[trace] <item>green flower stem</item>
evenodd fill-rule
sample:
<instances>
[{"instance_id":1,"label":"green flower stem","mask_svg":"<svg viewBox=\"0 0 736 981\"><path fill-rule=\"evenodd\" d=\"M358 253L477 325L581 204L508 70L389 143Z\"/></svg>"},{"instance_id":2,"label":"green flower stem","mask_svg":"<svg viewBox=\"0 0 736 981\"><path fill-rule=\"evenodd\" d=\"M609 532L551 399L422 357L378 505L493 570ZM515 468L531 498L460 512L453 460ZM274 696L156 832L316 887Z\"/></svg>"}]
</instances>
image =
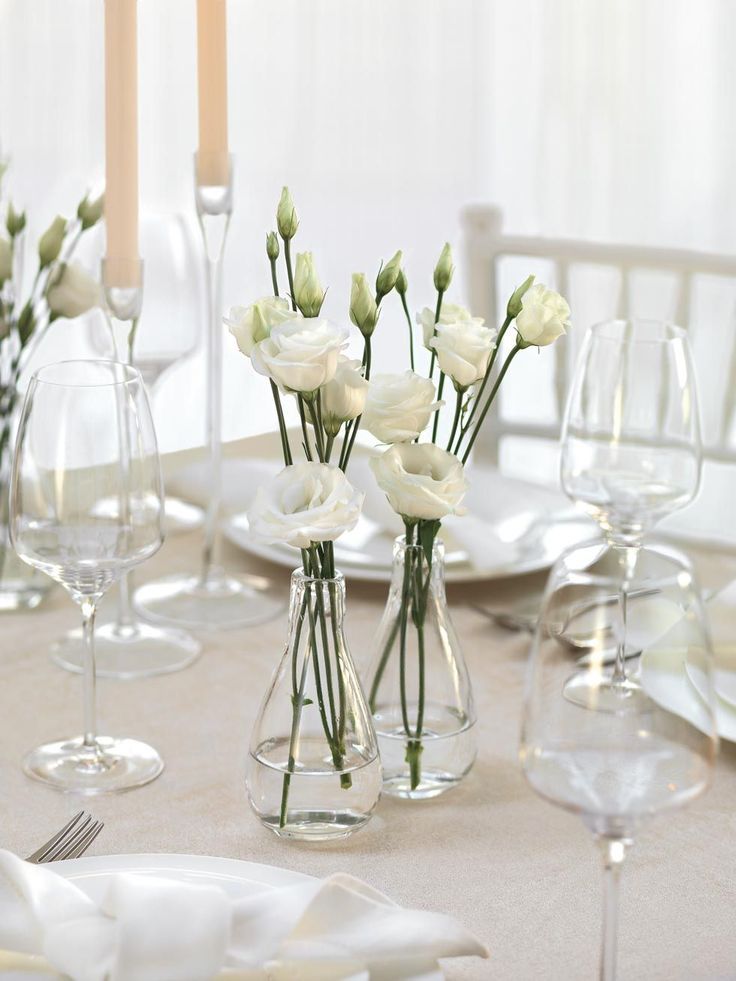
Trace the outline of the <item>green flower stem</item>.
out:
<instances>
[{"instance_id":1,"label":"green flower stem","mask_svg":"<svg viewBox=\"0 0 736 981\"><path fill-rule=\"evenodd\" d=\"M436 442L441 409L440 407L434 414L434 418L432 436L432 442ZM437 401L441 401L442 397L446 374L440 372L437 394Z\"/></svg>"},{"instance_id":2,"label":"green flower stem","mask_svg":"<svg viewBox=\"0 0 736 981\"><path fill-rule=\"evenodd\" d=\"M457 430L462 410L462 402L465 391L465 389L456 389L456 405L452 428L448 443L446 448L448 452L451 451L452 446Z\"/></svg>"},{"instance_id":3,"label":"green flower stem","mask_svg":"<svg viewBox=\"0 0 736 981\"><path fill-rule=\"evenodd\" d=\"M339 463L339 467L345 472L347 468L359 428L362 416L357 416L351 427L346 427L343 449ZM372 352L370 337L365 337L364 346L363 364L365 368L365 376L366 381L370 381ZM348 437L348 428L350 428L350 434Z\"/></svg>"},{"instance_id":4,"label":"green flower stem","mask_svg":"<svg viewBox=\"0 0 736 981\"><path fill-rule=\"evenodd\" d=\"M437 301L435 315L435 328L439 321L441 313L444 291L438 290ZM430 380L433 376L436 356L436 352L432 348L429 375Z\"/></svg>"},{"instance_id":5,"label":"green flower stem","mask_svg":"<svg viewBox=\"0 0 736 981\"><path fill-rule=\"evenodd\" d=\"M466 463L476 438L483 424L485 418L506 373L512 361L518 352L522 350L522 346L517 342L507 357L492 388L487 401L482 411L468 444L462 457L461 462ZM460 444L458 444L457 450L459 454Z\"/></svg>"},{"instance_id":6,"label":"green flower stem","mask_svg":"<svg viewBox=\"0 0 736 981\"><path fill-rule=\"evenodd\" d=\"M306 403L312 422L316 447L319 461L325 463L325 453L323 429L320 418L320 410L318 402L319 394L307 399L303 399Z\"/></svg>"},{"instance_id":7,"label":"green flower stem","mask_svg":"<svg viewBox=\"0 0 736 981\"><path fill-rule=\"evenodd\" d=\"M275 259L269 259L271 274L273 291L273 295L277 297L279 296L279 291L277 274L276 261Z\"/></svg>"},{"instance_id":8,"label":"green flower stem","mask_svg":"<svg viewBox=\"0 0 736 981\"><path fill-rule=\"evenodd\" d=\"M396 618L386 643L382 652L381 657L372 682L369 697L369 704L371 712L375 712L377 693L399 630L400 624L400 613Z\"/></svg>"},{"instance_id":9,"label":"green flower stem","mask_svg":"<svg viewBox=\"0 0 736 981\"><path fill-rule=\"evenodd\" d=\"M292 268L290 244L290 239L284 237L284 255L287 272L291 303L293 312L296 312L297 308L294 293L293 271Z\"/></svg>"},{"instance_id":10,"label":"green flower stem","mask_svg":"<svg viewBox=\"0 0 736 981\"><path fill-rule=\"evenodd\" d=\"M303 443L304 451L308 461L313 462L313 457L308 432L304 404L304 400L302 394L297 394L297 403L300 416L303 439Z\"/></svg>"},{"instance_id":11,"label":"green flower stem","mask_svg":"<svg viewBox=\"0 0 736 981\"><path fill-rule=\"evenodd\" d=\"M325 462L328 463L330 462L335 437L331 435L328 435L327 440L325 451Z\"/></svg>"},{"instance_id":12,"label":"green flower stem","mask_svg":"<svg viewBox=\"0 0 736 981\"><path fill-rule=\"evenodd\" d=\"M406 736L411 738L412 734L409 721L406 688L406 639L413 556L412 544L413 528L406 522L406 545L404 559L404 568L401 604L399 617L400 669L400 692L402 719Z\"/></svg>"},{"instance_id":13,"label":"green flower stem","mask_svg":"<svg viewBox=\"0 0 736 981\"><path fill-rule=\"evenodd\" d=\"M413 326L410 313L408 307L405 293L400 295L402 306L406 317L409 330L410 363L411 370L415 371L414 345L413 332Z\"/></svg>"},{"instance_id":14,"label":"green flower stem","mask_svg":"<svg viewBox=\"0 0 736 981\"><path fill-rule=\"evenodd\" d=\"M491 355L487 369L480 387L474 398L468 417L462 427L455 452L457 453L461 442L465 434L470 427L478 406L481 402L495 363L504 336L513 319L507 315L500 329L497 337L495 346Z\"/></svg>"},{"instance_id":15,"label":"green flower stem","mask_svg":"<svg viewBox=\"0 0 736 981\"><path fill-rule=\"evenodd\" d=\"M283 454L285 465L289 466L293 464L293 459L292 455L279 392L278 388L274 381L270 379L270 384L277 415Z\"/></svg>"},{"instance_id":16,"label":"green flower stem","mask_svg":"<svg viewBox=\"0 0 736 981\"><path fill-rule=\"evenodd\" d=\"M301 633L309 595L305 594L299 614L292 659L293 703L293 710L287 770L283 777L279 824L282 829L286 823L291 776L295 768L295 752L298 739L307 675L309 659L309 652L311 648L311 635L307 647L298 690L296 686L296 662L298 655Z\"/></svg>"}]
</instances>

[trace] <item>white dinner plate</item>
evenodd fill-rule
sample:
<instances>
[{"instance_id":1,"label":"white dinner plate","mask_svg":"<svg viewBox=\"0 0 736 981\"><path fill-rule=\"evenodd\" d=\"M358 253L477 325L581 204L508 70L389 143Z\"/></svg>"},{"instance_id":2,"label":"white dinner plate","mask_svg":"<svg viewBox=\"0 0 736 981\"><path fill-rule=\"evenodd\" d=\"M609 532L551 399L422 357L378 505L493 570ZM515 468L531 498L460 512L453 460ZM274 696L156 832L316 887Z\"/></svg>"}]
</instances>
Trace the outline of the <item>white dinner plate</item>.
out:
<instances>
[{"instance_id":1,"label":"white dinner plate","mask_svg":"<svg viewBox=\"0 0 736 981\"><path fill-rule=\"evenodd\" d=\"M197 884L217 885L235 900L267 888L287 887L312 880L314 878L297 872L256 863L232 859L202 856L169 854L133 854L129 855L95 856L57 862L53 864L54 871L71 881L96 902L101 902L110 878L118 873L129 873Z\"/></svg>"},{"instance_id":2,"label":"white dinner plate","mask_svg":"<svg viewBox=\"0 0 736 981\"><path fill-rule=\"evenodd\" d=\"M555 490L508 477L490 466L474 465L469 470L470 486L465 501L468 513L462 517L452 516L443 521L441 536L445 545L446 579L450 582L469 582L501 578L544 570L550 567L566 548L595 536L597 527ZM335 544L335 560L341 571L355 579L389 582L391 574L393 540L404 528L377 485L368 463L372 450L357 445L350 467L349 480L367 495L357 527L343 534ZM300 563L299 550L283 544L265 545L252 540L245 511L260 486L284 466L275 453L226 461L228 470L224 483L231 515L222 526L226 537L244 551L292 569ZM176 486L197 499L206 475L192 468L177 477Z\"/></svg>"}]
</instances>

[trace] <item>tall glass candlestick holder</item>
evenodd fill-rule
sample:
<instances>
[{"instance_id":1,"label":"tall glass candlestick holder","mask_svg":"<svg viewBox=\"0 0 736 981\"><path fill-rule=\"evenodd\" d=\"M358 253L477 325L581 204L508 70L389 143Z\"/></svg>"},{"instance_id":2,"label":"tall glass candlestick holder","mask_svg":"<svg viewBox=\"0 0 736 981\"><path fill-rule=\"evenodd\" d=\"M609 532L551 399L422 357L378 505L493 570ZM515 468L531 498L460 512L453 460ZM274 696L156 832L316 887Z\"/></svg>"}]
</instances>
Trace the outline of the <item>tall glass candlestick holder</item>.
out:
<instances>
[{"instance_id":1,"label":"tall glass candlestick holder","mask_svg":"<svg viewBox=\"0 0 736 981\"><path fill-rule=\"evenodd\" d=\"M117 607L111 619L104 619L105 609L95 633L96 669L99 676L123 679L132 679L173 672L186 667L198 657L202 648L198 641L183 630L158 627L142 621L133 608L131 597L132 575L128 574L119 580L117 595ZM142 262L138 259L127 269L125 278L136 285L123 287L111 285L108 264L103 259L102 276L106 302L116 347L121 360L134 364L135 336L141 312L143 291ZM52 647L51 658L63 668L81 673L84 665L85 643L82 629L72 631ZM116 508L116 502L110 501L111 509ZM118 261L116 271L120 269Z\"/></svg>"},{"instance_id":2,"label":"tall glass candlestick holder","mask_svg":"<svg viewBox=\"0 0 736 981\"><path fill-rule=\"evenodd\" d=\"M200 182L195 154L195 202L203 241L208 293L208 313L206 359L206 442L209 489L200 568L198 572L170 577L144 585L135 593L135 606L152 622L180 625L194 629L212 630L242 627L260 623L280 613L284 603L270 594L271 582L259 576L233 575L223 568L219 556L220 537L219 522L222 492L222 403L223 375L222 268L233 204L232 159L227 184L213 185Z\"/></svg>"}]
</instances>

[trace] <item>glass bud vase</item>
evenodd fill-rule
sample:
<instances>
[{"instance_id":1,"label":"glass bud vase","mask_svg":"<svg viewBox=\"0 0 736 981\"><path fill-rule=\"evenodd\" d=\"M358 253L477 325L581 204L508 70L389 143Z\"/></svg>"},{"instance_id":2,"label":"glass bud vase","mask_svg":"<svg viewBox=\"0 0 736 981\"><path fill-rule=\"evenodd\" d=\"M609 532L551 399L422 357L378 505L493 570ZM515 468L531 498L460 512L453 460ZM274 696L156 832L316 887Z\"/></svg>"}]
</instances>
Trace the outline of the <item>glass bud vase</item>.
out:
<instances>
[{"instance_id":1,"label":"glass bud vase","mask_svg":"<svg viewBox=\"0 0 736 981\"><path fill-rule=\"evenodd\" d=\"M252 734L247 769L247 785L250 803L262 823L280 836L308 840L326 840L348 836L363 826L370 818L380 796L382 779L377 741L366 699L345 640L343 625L345 598L344 578L338 573L333 579L314 579L297 569L292 576L287 646L261 705Z\"/></svg>"},{"instance_id":2,"label":"glass bud vase","mask_svg":"<svg viewBox=\"0 0 736 981\"><path fill-rule=\"evenodd\" d=\"M419 799L435 797L452 788L470 771L476 755L474 726L476 721L470 680L460 646L447 606L444 577L444 546L439 540L434 541L431 566L421 545L409 544L402 535L395 540L392 580L384 614L367 664L366 687L382 758L385 793L402 798Z\"/></svg>"}]
</instances>

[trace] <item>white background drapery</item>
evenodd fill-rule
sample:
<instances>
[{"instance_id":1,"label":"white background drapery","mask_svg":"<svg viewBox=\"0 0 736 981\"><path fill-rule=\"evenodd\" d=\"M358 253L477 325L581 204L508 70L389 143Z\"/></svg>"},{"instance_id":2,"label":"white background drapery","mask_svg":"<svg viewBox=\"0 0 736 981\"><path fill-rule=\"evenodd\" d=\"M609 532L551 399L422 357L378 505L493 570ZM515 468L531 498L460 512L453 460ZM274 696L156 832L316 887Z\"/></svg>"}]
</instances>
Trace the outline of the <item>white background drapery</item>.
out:
<instances>
[{"instance_id":1,"label":"white background drapery","mask_svg":"<svg viewBox=\"0 0 736 981\"><path fill-rule=\"evenodd\" d=\"M225 302L244 302L270 289L263 245L282 183L291 185L302 220L297 246L314 250L328 296L326 312L345 320L351 271L373 272L398 247L405 249L412 307L431 302L431 267L446 237L458 245L460 208L470 201L491 201L503 207L506 228L519 232L681 246L727 252L736 248L736 120L730 101L736 85L736 9L730 0L385 0L229 0L230 146L236 161L236 207L226 268ZM69 215L84 187L101 183L104 174L102 0L0 0L0 146L12 160L9 184L17 204L27 207L36 232L58 211ZM141 206L144 213L180 212L193 218L191 171L196 139L196 49L194 0L139 0ZM227 359L226 434L232 436L269 424L260 408L263 388L239 357ZM398 304L390 303L376 335L376 363L385 368L404 355L405 331ZM183 403L176 425L164 424L164 442L173 446L194 441L202 429L195 396ZM163 386L160 399L195 390L201 371L190 363ZM146 275L146 293L156 293L156 277ZM458 276L454 298L463 299L463 280ZM165 316L166 303L157 297L156 316Z\"/></svg>"}]
</instances>

